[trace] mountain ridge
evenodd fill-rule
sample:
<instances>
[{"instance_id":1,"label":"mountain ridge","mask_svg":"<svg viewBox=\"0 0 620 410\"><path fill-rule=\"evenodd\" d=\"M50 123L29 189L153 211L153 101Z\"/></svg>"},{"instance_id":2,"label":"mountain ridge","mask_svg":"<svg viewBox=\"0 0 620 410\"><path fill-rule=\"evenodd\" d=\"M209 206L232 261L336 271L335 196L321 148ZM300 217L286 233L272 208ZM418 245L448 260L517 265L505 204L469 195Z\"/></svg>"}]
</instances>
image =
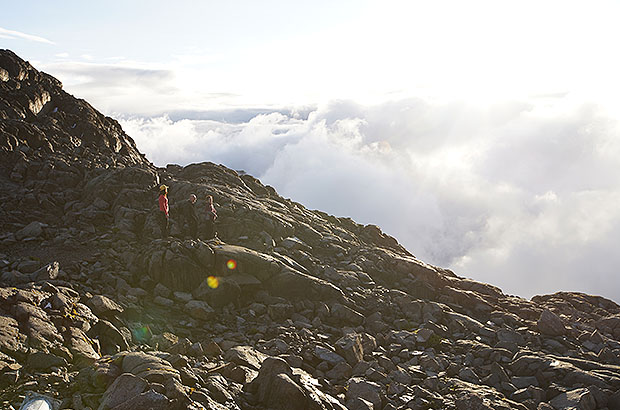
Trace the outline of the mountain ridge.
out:
<instances>
[{"instance_id":1,"label":"mountain ridge","mask_svg":"<svg viewBox=\"0 0 620 410\"><path fill-rule=\"evenodd\" d=\"M306 208L281 196L255 178L212 163L157 168L142 154L116 121L97 112L91 105L66 93L57 79L38 71L9 50L0 50L0 181L5 188L0 227L0 401L15 406L29 389L59 400L58 408L132 408L353 409L620 408L620 306L608 299L571 291L533 297L531 301L508 295L495 286L460 277L452 271L424 263L375 225L363 225ZM200 214L207 194L216 198L219 240L188 239L176 206L196 192ZM173 236L161 239L155 216L157 186L169 185ZM206 276L216 277L219 286L210 286ZM207 221L201 216L198 232L203 233Z\"/></svg>"}]
</instances>

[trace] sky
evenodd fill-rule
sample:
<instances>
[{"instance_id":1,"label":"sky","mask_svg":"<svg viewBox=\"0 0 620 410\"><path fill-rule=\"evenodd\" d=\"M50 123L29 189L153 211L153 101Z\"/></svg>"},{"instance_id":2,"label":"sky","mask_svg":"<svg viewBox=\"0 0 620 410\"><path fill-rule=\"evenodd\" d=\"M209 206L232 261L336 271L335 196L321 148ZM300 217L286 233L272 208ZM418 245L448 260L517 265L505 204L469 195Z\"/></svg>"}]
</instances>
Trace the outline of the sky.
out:
<instances>
[{"instance_id":1,"label":"sky","mask_svg":"<svg viewBox=\"0 0 620 410\"><path fill-rule=\"evenodd\" d=\"M620 9L618 1L395 1L238 1L201 1L61 2L31 1L27 9L15 2L4 4L0 22L0 44L62 81L66 90L116 119L156 165L210 161L248 172L283 195L312 208L380 226L421 260L452 270L459 275L499 286L506 293L527 297L560 291L578 291L605 296L620 303L620 283L615 272L620 264L620 175L619 81L620 57L615 51L620 28L616 22Z\"/></svg>"}]
</instances>

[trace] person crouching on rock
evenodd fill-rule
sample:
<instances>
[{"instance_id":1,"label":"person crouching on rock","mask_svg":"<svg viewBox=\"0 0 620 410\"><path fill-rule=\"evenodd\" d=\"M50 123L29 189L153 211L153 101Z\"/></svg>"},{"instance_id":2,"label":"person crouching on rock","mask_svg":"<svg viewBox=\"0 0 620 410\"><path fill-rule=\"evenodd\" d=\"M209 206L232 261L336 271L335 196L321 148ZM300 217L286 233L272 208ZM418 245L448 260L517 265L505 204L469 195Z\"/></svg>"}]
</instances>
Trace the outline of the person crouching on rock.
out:
<instances>
[{"instance_id":1,"label":"person crouching on rock","mask_svg":"<svg viewBox=\"0 0 620 410\"><path fill-rule=\"evenodd\" d=\"M217 217L217 213L214 206L213 202L213 198L210 194L207 197L206 211L207 213L206 236L207 240L214 238L216 236L215 225L215 221Z\"/></svg>"},{"instance_id":2,"label":"person crouching on rock","mask_svg":"<svg viewBox=\"0 0 620 410\"><path fill-rule=\"evenodd\" d=\"M195 203L197 199L196 194L191 194L188 200L181 203L180 208L180 214L182 218L183 222L183 228L185 223L187 223L188 227L189 234L192 239L197 239L197 226L198 220L195 211Z\"/></svg>"},{"instance_id":3,"label":"person crouching on rock","mask_svg":"<svg viewBox=\"0 0 620 410\"><path fill-rule=\"evenodd\" d=\"M167 196L168 192L168 186L164 185L161 185L159 191L159 210L157 214L157 219L161 229L162 238L167 238L169 235L169 204Z\"/></svg>"}]
</instances>

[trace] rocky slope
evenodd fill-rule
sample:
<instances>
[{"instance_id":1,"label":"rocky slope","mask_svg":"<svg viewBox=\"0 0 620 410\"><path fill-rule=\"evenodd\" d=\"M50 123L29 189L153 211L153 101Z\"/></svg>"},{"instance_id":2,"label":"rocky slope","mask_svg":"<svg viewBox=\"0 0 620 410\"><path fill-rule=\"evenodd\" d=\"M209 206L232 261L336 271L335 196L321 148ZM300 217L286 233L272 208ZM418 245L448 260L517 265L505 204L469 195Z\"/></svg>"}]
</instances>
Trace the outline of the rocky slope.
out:
<instances>
[{"instance_id":1,"label":"rocky slope","mask_svg":"<svg viewBox=\"0 0 620 410\"><path fill-rule=\"evenodd\" d=\"M139 151L117 122L63 91L59 81L33 67L8 50L0 50L0 179L3 189L0 217L0 407L18 409L26 395L43 394L57 409L358 409L620 409L620 306L605 298L577 293L560 293L526 299L507 295L494 286L459 277L451 271L422 262L377 227L307 209L281 196L254 178L211 163L155 168ZM176 206L191 193L198 194L198 210L204 209L206 195L213 195L219 214L217 225L219 239L208 241L187 239L176 215ZM172 222L171 236L162 240L155 220L157 185L169 184Z\"/></svg>"}]
</instances>

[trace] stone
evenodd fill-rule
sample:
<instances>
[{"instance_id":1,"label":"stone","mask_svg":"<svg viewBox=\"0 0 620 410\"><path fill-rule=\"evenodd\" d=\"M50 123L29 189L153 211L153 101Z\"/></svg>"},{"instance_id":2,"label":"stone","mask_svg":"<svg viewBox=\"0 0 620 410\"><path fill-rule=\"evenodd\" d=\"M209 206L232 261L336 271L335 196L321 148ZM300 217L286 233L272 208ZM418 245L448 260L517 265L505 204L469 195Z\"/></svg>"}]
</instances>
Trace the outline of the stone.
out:
<instances>
[{"instance_id":1,"label":"stone","mask_svg":"<svg viewBox=\"0 0 620 410\"><path fill-rule=\"evenodd\" d=\"M0 351L8 353L16 353L25 354L27 350L27 345L25 344L27 337L20 332L18 321L11 317L6 315L0 314Z\"/></svg>"},{"instance_id":2,"label":"stone","mask_svg":"<svg viewBox=\"0 0 620 410\"><path fill-rule=\"evenodd\" d=\"M318 382L302 370L297 369L294 371L282 358L268 357L263 362L256 378L250 383L249 388L256 396L259 403L266 408L277 410L294 410L323 409L346 410L336 399L322 392L317 388Z\"/></svg>"},{"instance_id":3,"label":"stone","mask_svg":"<svg viewBox=\"0 0 620 410\"><path fill-rule=\"evenodd\" d=\"M314 355L319 359L328 363L333 366L341 362L345 362L344 358L336 353L333 349L317 345L314 350Z\"/></svg>"},{"instance_id":4,"label":"stone","mask_svg":"<svg viewBox=\"0 0 620 410\"><path fill-rule=\"evenodd\" d=\"M521 334L511 329L500 329L496 331L498 341L503 342L510 343L514 343L519 346L525 345L525 340Z\"/></svg>"},{"instance_id":5,"label":"stone","mask_svg":"<svg viewBox=\"0 0 620 410\"><path fill-rule=\"evenodd\" d=\"M119 376L105 392L103 396L98 410L108 410L128 401L146 391L148 387L148 385L146 381L129 373L124 373Z\"/></svg>"},{"instance_id":6,"label":"stone","mask_svg":"<svg viewBox=\"0 0 620 410\"><path fill-rule=\"evenodd\" d=\"M174 368L170 362L162 358L143 352L131 352L124 355L122 359L121 369L123 373L130 373L145 380L150 383L159 383L164 385L172 380L180 380L179 372Z\"/></svg>"},{"instance_id":7,"label":"stone","mask_svg":"<svg viewBox=\"0 0 620 410\"><path fill-rule=\"evenodd\" d=\"M258 371L261 367L263 362L268 356L256 350L250 346L237 346L228 350L225 355L226 360L230 361L238 365L242 365Z\"/></svg>"},{"instance_id":8,"label":"stone","mask_svg":"<svg viewBox=\"0 0 620 410\"><path fill-rule=\"evenodd\" d=\"M208 320L212 318L215 314L215 312L206 302L197 300L191 300L184 305L185 311L187 311L190 315L190 316L196 319L203 320Z\"/></svg>"},{"instance_id":9,"label":"stone","mask_svg":"<svg viewBox=\"0 0 620 410\"><path fill-rule=\"evenodd\" d=\"M211 341L203 345L203 350L205 355L209 357L215 357L220 355L224 353L223 352L219 345L215 342Z\"/></svg>"},{"instance_id":10,"label":"stone","mask_svg":"<svg viewBox=\"0 0 620 410\"><path fill-rule=\"evenodd\" d=\"M376 383L357 377L353 377L348 382L345 396L348 401L357 398L361 398L373 404L375 409L382 409L381 389L380 385Z\"/></svg>"},{"instance_id":11,"label":"stone","mask_svg":"<svg viewBox=\"0 0 620 410\"><path fill-rule=\"evenodd\" d=\"M419 343L424 344L428 342L435 334L431 329L426 328L423 328L419 329L415 332L416 340Z\"/></svg>"},{"instance_id":12,"label":"stone","mask_svg":"<svg viewBox=\"0 0 620 410\"><path fill-rule=\"evenodd\" d=\"M27 367L33 370L44 371L49 370L53 367L62 367L67 366L67 361L63 358L49 353L38 351L28 355L27 363Z\"/></svg>"},{"instance_id":13,"label":"stone","mask_svg":"<svg viewBox=\"0 0 620 410\"><path fill-rule=\"evenodd\" d=\"M544 310L541 314L540 318L537 323L537 327L540 332L545 335L554 336L560 336L566 334L566 329L561 319L555 314L548 310Z\"/></svg>"},{"instance_id":14,"label":"stone","mask_svg":"<svg viewBox=\"0 0 620 410\"><path fill-rule=\"evenodd\" d=\"M84 366L90 365L97 361L100 357L99 353L93 348L94 344L90 338L82 331L76 328L69 328L67 336L68 342L65 343L73 356L74 363Z\"/></svg>"},{"instance_id":15,"label":"stone","mask_svg":"<svg viewBox=\"0 0 620 410\"><path fill-rule=\"evenodd\" d=\"M161 283L157 283L154 288L153 291L153 295L156 296L160 296L165 298L169 298L172 293L172 291Z\"/></svg>"},{"instance_id":16,"label":"stone","mask_svg":"<svg viewBox=\"0 0 620 410\"><path fill-rule=\"evenodd\" d=\"M344 362L339 362L330 370L326 374L327 377L331 379L336 380L342 381L347 380L351 377L352 373L352 367L348 363Z\"/></svg>"},{"instance_id":17,"label":"stone","mask_svg":"<svg viewBox=\"0 0 620 410\"><path fill-rule=\"evenodd\" d=\"M596 410L596 400L587 388L581 388L562 393L552 399L549 403L557 410L569 410L573 409L584 410Z\"/></svg>"},{"instance_id":18,"label":"stone","mask_svg":"<svg viewBox=\"0 0 620 410\"><path fill-rule=\"evenodd\" d=\"M528 388L526 387L533 386L537 386L539 385L538 380L536 377L532 376L527 376L523 377L515 376L510 379L510 381L513 385L519 389Z\"/></svg>"},{"instance_id":19,"label":"stone","mask_svg":"<svg viewBox=\"0 0 620 410\"><path fill-rule=\"evenodd\" d=\"M335 319L342 324L351 324L357 326L361 325L364 321L364 317L362 314L347 306L345 306L339 303L335 303L331 309L331 316Z\"/></svg>"},{"instance_id":20,"label":"stone","mask_svg":"<svg viewBox=\"0 0 620 410\"><path fill-rule=\"evenodd\" d=\"M113 316L119 313L122 313L124 309L120 305L109 298L103 295L96 295L90 298L86 304L90 307L93 313L98 316Z\"/></svg>"},{"instance_id":21,"label":"stone","mask_svg":"<svg viewBox=\"0 0 620 410\"><path fill-rule=\"evenodd\" d=\"M100 319L95 325L94 324L88 333L89 337L94 337L98 339L103 354L115 354L121 351L128 350L129 346L128 342L124 335L110 322L104 319Z\"/></svg>"},{"instance_id":22,"label":"stone","mask_svg":"<svg viewBox=\"0 0 620 410\"><path fill-rule=\"evenodd\" d=\"M173 300L160 296L156 296L153 300L154 303L160 306L167 307L171 307L175 305L175 303Z\"/></svg>"},{"instance_id":23,"label":"stone","mask_svg":"<svg viewBox=\"0 0 620 410\"><path fill-rule=\"evenodd\" d=\"M168 410L172 408L172 404L166 396L153 390L148 390L148 391L135 396L127 401L112 408L109 410L133 410L138 409L161 410Z\"/></svg>"},{"instance_id":24,"label":"stone","mask_svg":"<svg viewBox=\"0 0 620 410\"><path fill-rule=\"evenodd\" d=\"M19 241L29 238L36 238L42 235L43 229L49 225L36 221L30 223L23 228L15 232L15 238Z\"/></svg>"},{"instance_id":25,"label":"stone","mask_svg":"<svg viewBox=\"0 0 620 410\"><path fill-rule=\"evenodd\" d=\"M335 343L336 352L341 356L352 366L354 366L363 359L364 353L362 344L362 340L359 334L352 334L350 333L337 340Z\"/></svg>"},{"instance_id":26,"label":"stone","mask_svg":"<svg viewBox=\"0 0 620 410\"><path fill-rule=\"evenodd\" d=\"M193 298L191 293L176 291L174 292L173 293L174 299L180 302L186 303L190 301Z\"/></svg>"},{"instance_id":27,"label":"stone","mask_svg":"<svg viewBox=\"0 0 620 410\"><path fill-rule=\"evenodd\" d=\"M375 410L375 406L370 402L362 398L357 397L351 399L347 401L346 406L348 410Z\"/></svg>"}]
</instances>

